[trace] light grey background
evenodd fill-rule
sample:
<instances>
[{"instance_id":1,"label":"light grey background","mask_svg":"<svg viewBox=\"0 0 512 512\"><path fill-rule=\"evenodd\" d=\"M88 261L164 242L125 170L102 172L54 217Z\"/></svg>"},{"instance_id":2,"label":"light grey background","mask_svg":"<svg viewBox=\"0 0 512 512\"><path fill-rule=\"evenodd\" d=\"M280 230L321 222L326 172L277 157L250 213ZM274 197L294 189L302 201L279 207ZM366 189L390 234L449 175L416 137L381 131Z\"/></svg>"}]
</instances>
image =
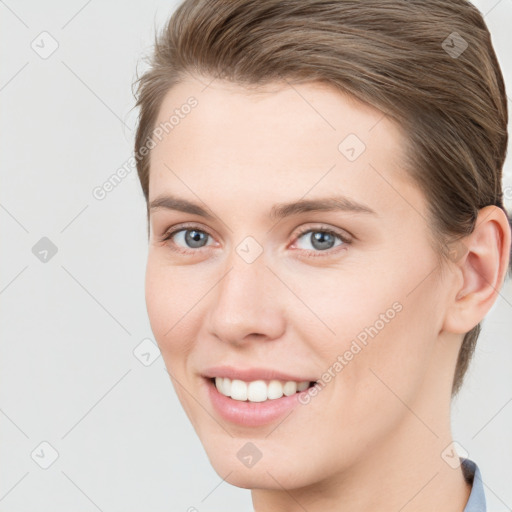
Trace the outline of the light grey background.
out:
<instances>
[{"instance_id":1,"label":"light grey background","mask_svg":"<svg viewBox=\"0 0 512 512\"><path fill-rule=\"evenodd\" d=\"M0 0L1 63L0 67L1 137L0 223L1 227L0 298L1 357L0 362L0 512L181 511L194 507L200 512L228 510L252 511L249 491L228 485L214 472L176 397L160 356L146 367L135 355L155 346L146 313L144 297L144 276L147 251L145 207L135 169L101 202L91 194L131 157L135 120L131 88L137 63L150 49L154 34L174 9L177 2L108 0L27 2ZM512 449L512 286L509 280L486 320L466 385L453 407L454 437L481 467L490 511L500 512L512 509L511 469ZM510 92L512 85L511 25L512 0L483 0L475 3L485 14ZM59 251L45 263L38 259L31 249L46 236ZM512 209L512 165L509 157L506 167L507 207ZM40 444L47 441L59 456L46 470L40 467L52 461L52 448ZM57 42L59 48L47 56Z\"/></svg>"}]
</instances>

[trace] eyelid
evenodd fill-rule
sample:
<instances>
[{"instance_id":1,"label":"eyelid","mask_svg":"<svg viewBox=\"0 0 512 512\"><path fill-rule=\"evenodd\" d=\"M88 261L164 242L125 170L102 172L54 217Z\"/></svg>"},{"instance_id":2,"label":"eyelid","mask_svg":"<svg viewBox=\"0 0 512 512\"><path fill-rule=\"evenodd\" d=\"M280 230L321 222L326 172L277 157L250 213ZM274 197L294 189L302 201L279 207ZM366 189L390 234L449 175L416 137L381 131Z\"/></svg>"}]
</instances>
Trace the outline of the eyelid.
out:
<instances>
[{"instance_id":1,"label":"eyelid","mask_svg":"<svg viewBox=\"0 0 512 512\"><path fill-rule=\"evenodd\" d=\"M171 239L175 235L179 232L185 230L195 230L203 232L212 238L215 238L209 231L209 230L194 222L175 225L165 230L163 234L157 237L159 242L165 242ZM187 251L187 248L175 249L178 251ZM189 251L197 252L199 249L189 249Z\"/></svg>"},{"instance_id":2,"label":"eyelid","mask_svg":"<svg viewBox=\"0 0 512 512\"><path fill-rule=\"evenodd\" d=\"M346 231L339 228L335 228L321 223L312 223L308 226L302 226L293 236L292 246L294 245L300 237L309 232L326 232L332 234L340 239L344 243L324 251L314 251L302 249L297 249L315 256L332 255L337 253L339 249L343 249L352 242L355 237ZM212 238L215 238L207 229L195 222L191 222L177 225L167 229L164 234L158 237L159 242L166 242L179 232L186 230L196 230L204 233ZM205 249L212 246L208 245L197 249L190 249L177 246L180 248L172 248L173 251L180 252L184 254L196 253L201 249Z\"/></svg>"},{"instance_id":3,"label":"eyelid","mask_svg":"<svg viewBox=\"0 0 512 512\"><path fill-rule=\"evenodd\" d=\"M317 224L312 226L300 228L298 232L294 236L292 247L297 243L298 239L307 233L312 232L324 232L332 235L340 239L342 243L323 251L318 250L294 249L306 254L301 257L310 258L320 258L324 257L326 258L338 256L340 252L345 251L349 245L353 242L354 237L339 228L334 228L327 225Z\"/></svg>"},{"instance_id":4,"label":"eyelid","mask_svg":"<svg viewBox=\"0 0 512 512\"><path fill-rule=\"evenodd\" d=\"M355 237L346 231L339 228L335 228L325 224L320 223L320 224L317 223L312 225L308 226L299 228L297 233L294 236L294 240L309 232L325 232L333 234L339 237L343 242L350 243Z\"/></svg>"}]
</instances>

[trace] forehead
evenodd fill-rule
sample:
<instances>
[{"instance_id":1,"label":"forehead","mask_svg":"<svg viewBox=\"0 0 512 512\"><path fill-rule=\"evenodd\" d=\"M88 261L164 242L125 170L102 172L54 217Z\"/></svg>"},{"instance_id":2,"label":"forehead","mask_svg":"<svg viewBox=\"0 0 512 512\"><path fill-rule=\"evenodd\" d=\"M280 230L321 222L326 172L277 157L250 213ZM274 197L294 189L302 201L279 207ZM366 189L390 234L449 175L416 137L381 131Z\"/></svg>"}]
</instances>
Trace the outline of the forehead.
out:
<instances>
[{"instance_id":1,"label":"forehead","mask_svg":"<svg viewBox=\"0 0 512 512\"><path fill-rule=\"evenodd\" d=\"M150 199L166 190L179 188L183 195L193 199L193 192L211 193L214 189L218 196L248 189L258 190L277 199L303 197L309 190L323 193L336 187L364 195L371 195L369 179L379 186L383 200L389 191L388 201L397 201L393 189L384 192L382 179L408 181L401 168L405 137L400 128L381 112L324 83L310 82L299 84L276 82L260 87L247 87L219 80L190 78L171 89L164 98L155 127L166 127L151 154Z\"/></svg>"},{"instance_id":2,"label":"forehead","mask_svg":"<svg viewBox=\"0 0 512 512\"><path fill-rule=\"evenodd\" d=\"M156 126L164 126L175 114L172 129L176 142L182 136L209 134L210 139L225 139L227 143L230 138L244 139L247 147L254 138L271 142L272 130L280 130L279 140L294 140L306 137L310 139L322 138L329 142L336 141L348 133L359 135L361 139L369 139L370 134L378 125L382 125L380 130L375 131L373 139L381 139L385 145L402 136L398 127L380 111L335 88L331 85L319 82L309 82L294 84L286 81L274 82L260 86L245 86L222 80L188 78L168 91L164 98L156 122ZM193 97L197 105L190 110L186 105ZM237 129L241 127L245 128L242 135Z\"/></svg>"}]
</instances>

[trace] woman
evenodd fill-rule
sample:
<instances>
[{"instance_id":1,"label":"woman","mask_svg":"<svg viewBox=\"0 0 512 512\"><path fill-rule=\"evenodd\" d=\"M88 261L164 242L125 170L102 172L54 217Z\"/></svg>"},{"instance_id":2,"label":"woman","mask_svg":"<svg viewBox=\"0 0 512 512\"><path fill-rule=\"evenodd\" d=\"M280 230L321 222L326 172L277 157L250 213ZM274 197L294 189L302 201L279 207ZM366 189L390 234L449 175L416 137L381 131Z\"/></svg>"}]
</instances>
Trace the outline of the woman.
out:
<instances>
[{"instance_id":1,"label":"woman","mask_svg":"<svg viewBox=\"0 0 512 512\"><path fill-rule=\"evenodd\" d=\"M217 473L230 484L251 490L255 512L308 510L484 512L485 500L479 468L451 436L450 403L461 387L484 317L496 300L510 261L511 232L502 197L501 175L507 144L507 104L503 79L484 20L476 8L464 0L294 0L184 0L156 43L151 65L138 84L139 123L135 147L139 176L148 207L149 248L146 279L146 301L151 325L176 392Z\"/></svg>"}]
</instances>

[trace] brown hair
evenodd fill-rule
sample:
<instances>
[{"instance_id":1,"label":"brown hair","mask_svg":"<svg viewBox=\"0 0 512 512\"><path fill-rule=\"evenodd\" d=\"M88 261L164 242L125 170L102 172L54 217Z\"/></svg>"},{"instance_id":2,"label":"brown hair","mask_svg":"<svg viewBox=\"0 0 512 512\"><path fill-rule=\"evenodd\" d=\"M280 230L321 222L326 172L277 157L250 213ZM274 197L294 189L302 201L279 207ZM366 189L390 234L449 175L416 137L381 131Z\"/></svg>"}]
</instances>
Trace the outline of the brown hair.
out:
<instances>
[{"instance_id":1,"label":"brown hair","mask_svg":"<svg viewBox=\"0 0 512 512\"><path fill-rule=\"evenodd\" d=\"M216 77L246 86L257 86L285 79L291 83L321 81L331 85L382 111L404 129L408 136L407 167L409 173L429 202L429 224L441 263L450 258L452 243L473 232L478 210L488 205L496 205L505 211L501 180L508 139L507 129L508 115L504 81L488 30L481 13L467 0L186 0L181 3L156 41L150 68L137 82L137 105L140 109L135 145L138 173L147 204L149 183L150 152L141 157L139 151L152 135L163 98L170 88L185 78L196 75ZM479 324L465 334L459 354L452 387L452 397L459 392L481 328Z\"/></svg>"}]
</instances>

